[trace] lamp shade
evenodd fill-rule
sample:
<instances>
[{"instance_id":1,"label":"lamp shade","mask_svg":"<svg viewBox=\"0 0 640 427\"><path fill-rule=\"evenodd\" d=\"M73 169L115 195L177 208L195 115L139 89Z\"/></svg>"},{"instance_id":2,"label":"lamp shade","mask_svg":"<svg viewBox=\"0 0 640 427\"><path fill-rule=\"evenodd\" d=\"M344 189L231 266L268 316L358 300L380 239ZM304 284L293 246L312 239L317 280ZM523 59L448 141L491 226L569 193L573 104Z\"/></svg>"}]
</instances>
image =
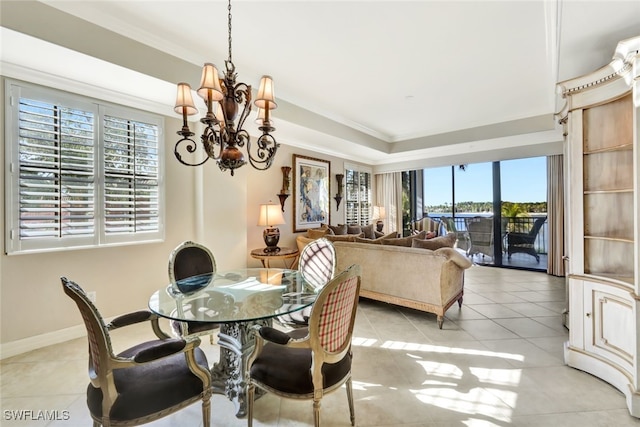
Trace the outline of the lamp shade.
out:
<instances>
[{"instance_id":1,"label":"lamp shade","mask_svg":"<svg viewBox=\"0 0 640 427\"><path fill-rule=\"evenodd\" d=\"M273 120L267 109L259 108L258 107L257 117L255 121L256 123L263 126L268 119L269 124L273 125Z\"/></svg>"},{"instance_id":2,"label":"lamp shade","mask_svg":"<svg viewBox=\"0 0 640 427\"><path fill-rule=\"evenodd\" d=\"M222 100L224 96L220 84L218 71L214 64L209 63L205 63L202 72L200 87L197 92L199 96L206 101L210 96L212 101L218 101Z\"/></svg>"},{"instance_id":3,"label":"lamp shade","mask_svg":"<svg viewBox=\"0 0 640 427\"><path fill-rule=\"evenodd\" d=\"M285 221L280 206L275 204L261 204L260 207L260 212L257 226L271 226L285 224Z\"/></svg>"},{"instance_id":4,"label":"lamp shade","mask_svg":"<svg viewBox=\"0 0 640 427\"><path fill-rule=\"evenodd\" d=\"M261 79L257 96L254 104L259 108L272 110L277 108L277 105L275 101L274 84L271 76L263 75Z\"/></svg>"},{"instance_id":5,"label":"lamp shade","mask_svg":"<svg viewBox=\"0 0 640 427\"><path fill-rule=\"evenodd\" d=\"M177 92L176 101L174 109L175 112L181 115L185 114L188 115L193 115L199 112L198 111L194 103L191 92L191 86L187 83L182 82L177 84Z\"/></svg>"},{"instance_id":6,"label":"lamp shade","mask_svg":"<svg viewBox=\"0 0 640 427\"><path fill-rule=\"evenodd\" d=\"M373 219L375 219L382 220L386 218L386 211L384 206L374 206Z\"/></svg>"}]
</instances>

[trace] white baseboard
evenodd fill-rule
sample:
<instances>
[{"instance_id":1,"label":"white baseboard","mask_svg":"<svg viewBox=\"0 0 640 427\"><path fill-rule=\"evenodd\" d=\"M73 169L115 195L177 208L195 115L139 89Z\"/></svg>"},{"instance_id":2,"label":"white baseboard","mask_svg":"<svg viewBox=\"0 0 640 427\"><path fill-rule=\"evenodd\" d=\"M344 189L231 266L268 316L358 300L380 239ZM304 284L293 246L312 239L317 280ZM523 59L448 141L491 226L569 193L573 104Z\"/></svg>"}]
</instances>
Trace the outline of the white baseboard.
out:
<instances>
[{"instance_id":1,"label":"white baseboard","mask_svg":"<svg viewBox=\"0 0 640 427\"><path fill-rule=\"evenodd\" d=\"M83 324L72 327L52 332L34 336L27 338L0 344L0 360L51 345L56 344L78 338L86 335L86 330Z\"/></svg>"}]
</instances>

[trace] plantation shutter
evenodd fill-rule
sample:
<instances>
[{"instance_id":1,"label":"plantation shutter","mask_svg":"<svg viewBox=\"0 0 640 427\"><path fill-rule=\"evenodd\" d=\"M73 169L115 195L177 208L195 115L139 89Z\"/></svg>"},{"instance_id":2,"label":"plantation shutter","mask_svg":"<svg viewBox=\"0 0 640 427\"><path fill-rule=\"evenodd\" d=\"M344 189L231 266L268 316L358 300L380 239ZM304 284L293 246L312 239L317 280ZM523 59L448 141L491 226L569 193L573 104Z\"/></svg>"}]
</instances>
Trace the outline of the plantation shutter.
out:
<instances>
[{"instance_id":1,"label":"plantation shutter","mask_svg":"<svg viewBox=\"0 0 640 427\"><path fill-rule=\"evenodd\" d=\"M104 231L107 236L122 233L157 232L160 228L159 187L159 127L155 124L150 124L105 114L103 127L104 137L104 175L105 179L104 196Z\"/></svg>"},{"instance_id":2,"label":"plantation shutter","mask_svg":"<svg viewBox=\"0 0 640 427\"><path fill-rule=\"evenodd\" d=\"M346 205L345 209L346 217L346 223L352 225L367 225L370 223L371 199L371 174L367 172L351 169L347 169L345 185L346 189Z\"/></svg>"},{"instance_id":3,"label":"plantation shutter","mask_svg":"<svg viewBox=\"0 0 640 427\"><path fill-rule=\"evenodd\" d=\"M164 219L163 148L160 142L163 131L163 117L121 106L101 103L88 98L5 78L5 136L5 252L11 254L163 241L164 237Z\"/></svg>"},{"instance_id":4,"label":"plantation shutter","mask_svg":"<svg viewBox=\"0 0 640 427\"><path fill-rule=\"evenodd\" d=\"M94 141L95 117L93 112L20 97L18 126L19 140L19 234L21 240L48 238L64 238L70 236L92 236L95 232L95 216L94 197L95 187L94 154Z\"/></svg>"}]
</instances>

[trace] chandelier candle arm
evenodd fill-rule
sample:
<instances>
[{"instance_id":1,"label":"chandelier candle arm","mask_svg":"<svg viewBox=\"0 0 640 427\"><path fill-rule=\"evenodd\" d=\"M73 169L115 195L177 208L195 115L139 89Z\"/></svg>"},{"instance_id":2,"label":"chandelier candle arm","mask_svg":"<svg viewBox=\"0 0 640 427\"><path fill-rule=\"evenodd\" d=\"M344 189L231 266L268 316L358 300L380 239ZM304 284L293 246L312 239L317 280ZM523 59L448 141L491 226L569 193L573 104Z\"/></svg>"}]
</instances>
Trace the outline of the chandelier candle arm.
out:
<instances>
[{"instance_id":1,"label":"chandelier candle arm","mask_svg":"<svg viewBox=\"0 0 640 427\"><path fill-rule=\"evenodd\" d=\"M222 79L216 66L212 63L204 63L200 85L197 94L204 100L207 110L206 116L200 119L205 128L200 138L201 146L191 139L194 134L188 129L187 116L198 113L191 96L191 87L186 83L178 83L178 94L174 111L183 116L183 129L177 133L183 137L177 142L174 151L177 159L183 164L190 166L198 166L213 158L223 172L229 169L232 177L236 169L246 164L245 156L240 149L245 147L251 165L257 170L267 170L272 164L279 145L271 133L275 131L271 119L271 110L276 109L273 78L267 75L262 76L254 105L259 109L257 122L262 133L256 140L253 153L249 132L244 128L244 124L251 110L251 86L244 83L236 83L235 66L232 61L231 36L231 0L228 1L228 58L225 62L226 69ZM182 158L181 149L194 156L198 150L204 150L206 157L199 163L188 162Z\"/></svg>"}]
</instances>

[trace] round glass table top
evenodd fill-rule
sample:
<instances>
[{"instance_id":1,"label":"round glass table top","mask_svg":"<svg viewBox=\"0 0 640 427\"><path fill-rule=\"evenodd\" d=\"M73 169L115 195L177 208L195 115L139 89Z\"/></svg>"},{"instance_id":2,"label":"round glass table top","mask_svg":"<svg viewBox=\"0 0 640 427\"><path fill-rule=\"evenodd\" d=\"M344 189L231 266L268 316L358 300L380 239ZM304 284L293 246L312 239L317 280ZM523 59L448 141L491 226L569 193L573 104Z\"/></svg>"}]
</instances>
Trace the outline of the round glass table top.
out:
<instances>
[{"instance_id":1,"label":"round glass table top","mask_svg":"<svg viewBox=\"0 0 640 427\"><path fill-rule=\"evenodd\" d=\"M304 281L299 271L273 268L249 268L217 272L213 274L205 274L180 280L154 292L149 301L149 309L160 316L180 321L193 321L219 323L239 322L271 318L300 310L314 303L318 291Z\"/></svg>"}]
</instances>

